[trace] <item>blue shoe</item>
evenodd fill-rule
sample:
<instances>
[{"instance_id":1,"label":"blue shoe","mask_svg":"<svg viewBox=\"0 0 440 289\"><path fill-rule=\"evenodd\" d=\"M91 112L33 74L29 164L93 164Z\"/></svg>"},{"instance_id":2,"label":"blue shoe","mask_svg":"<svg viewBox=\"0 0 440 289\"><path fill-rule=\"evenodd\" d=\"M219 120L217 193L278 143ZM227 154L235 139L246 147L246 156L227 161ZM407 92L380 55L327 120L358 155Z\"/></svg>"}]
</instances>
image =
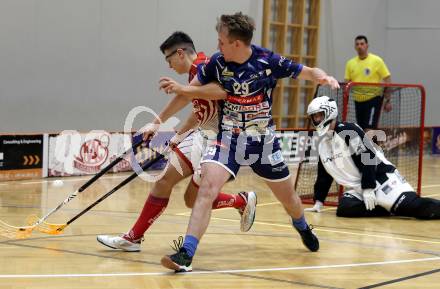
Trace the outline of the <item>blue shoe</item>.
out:
<instances>
[{"instance_id":1,"label":"blue shoe","mask_svg":"<svg viewBox=\"0 0 440 289\"><path fill-rule=\"evenodd\" d=\"M295 228L301 236L303 244L307 247L310 251L315 252L319 250L319 241L316 235L312 232L313 226L311 226L307 225L307 228L304 230L300 230L295 227Z\"/></svg>"},{"instance_id":2,"label":"blue shoe","mask_svg":"<svg viewBox=\"0 0 440 289\"><path fill-rule=\"evenodd\" d=\"M179 236L178 240L173 240L174 244L175 245L171 247L177 252L175 254L169 255L164 256L161 260L162 265L167 268L175 271L175 273L186 272L192 272L192 267L191 265L192 261L192 257L188 256L186 249L182 247L183 245L183 237Z\"/></svg>"}]
</instances>

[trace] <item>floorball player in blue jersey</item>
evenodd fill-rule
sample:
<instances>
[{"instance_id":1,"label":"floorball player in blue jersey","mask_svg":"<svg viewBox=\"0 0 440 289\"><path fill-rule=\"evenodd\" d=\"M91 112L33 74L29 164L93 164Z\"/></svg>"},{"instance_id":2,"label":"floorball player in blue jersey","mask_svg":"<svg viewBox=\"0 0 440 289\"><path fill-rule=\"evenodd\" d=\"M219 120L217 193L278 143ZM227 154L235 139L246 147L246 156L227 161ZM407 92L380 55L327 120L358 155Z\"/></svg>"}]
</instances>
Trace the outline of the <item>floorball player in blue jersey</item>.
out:
<instances>
[{"instance_id":1,"label":"floorball player in blue jersey","mask_svg":"<svg viewBox=\"0 0 440 289\"><path fill-rule=\"evenodd\" d=\"M184 242L175 242L176 253L162 258L162 265L177 272L192 271L191 263L199 241L205 232L210 220L212 203L220 189L231 177L235 177L242 165L249 165L254 172L264 180L291 218L293 227L299 232L304 245L312 252L319 250L319 241L305 220L301 201L294 189L294 184L288 168L282 157L279 140L275 137L272 116L272 94L278 79L285 78L296 78L314 81L322 85L329 85L333 88L339 88L338 82L319 68L310 68L274 53L264 48L251 44L255 24L251 18L241 13L230 15L223 15L219 18L216 28L218 35L218 52L212 56L209 62L198 67L198 77L193 80L189 86L184 86L169 78L162 78L159 87L168 93L173 93L187 97L209 97L210 93L203 93L203 85L212 82L218 82L226 92L224 100L220 105L219 122L219 130L216 141L209 145L204 152L202 163L202 179L197 199L194 205Z\"/></svg>"}]
</instances>

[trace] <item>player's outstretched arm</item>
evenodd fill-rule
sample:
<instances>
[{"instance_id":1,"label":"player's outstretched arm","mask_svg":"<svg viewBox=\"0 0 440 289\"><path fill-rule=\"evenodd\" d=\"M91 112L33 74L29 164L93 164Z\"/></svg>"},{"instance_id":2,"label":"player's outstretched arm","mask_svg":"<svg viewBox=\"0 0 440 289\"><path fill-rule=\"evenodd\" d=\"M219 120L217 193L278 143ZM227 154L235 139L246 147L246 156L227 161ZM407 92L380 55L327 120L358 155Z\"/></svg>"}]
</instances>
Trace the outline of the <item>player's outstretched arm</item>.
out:
<instances>
[{"instance_id":1,"label":"player's outstretched arm","mask_svg":"<svg viewBox=\"0 0 440 289\"><path fill-rule=\"evenodd\" d=\"M194 78L189 85L183 85L177 82L173 79L168 77L162 77L160 80L160 89L164 90L166 93L171 94L171 93L176 94L193 99L201 98L210 100L223 99L227 98L227 94L219 84L215 82L212 82L202 86L197 78Z\"/></svg>"},{"instance_id":2,"label":"player's outstretched arm","mask_svg":"<svg viewBox=\"0 0 440 289\"><path fill-rule=\"evenodd\" d=\"M319 68L313 68L305 66L303 66L302 70L298 77L300 79L308 80L313 81L322 85L328 85L333 89L337 89L339 88L339 84L337 80L333 77L328 75L327 74L326 72Z\"/></svg>"}]
</instances>

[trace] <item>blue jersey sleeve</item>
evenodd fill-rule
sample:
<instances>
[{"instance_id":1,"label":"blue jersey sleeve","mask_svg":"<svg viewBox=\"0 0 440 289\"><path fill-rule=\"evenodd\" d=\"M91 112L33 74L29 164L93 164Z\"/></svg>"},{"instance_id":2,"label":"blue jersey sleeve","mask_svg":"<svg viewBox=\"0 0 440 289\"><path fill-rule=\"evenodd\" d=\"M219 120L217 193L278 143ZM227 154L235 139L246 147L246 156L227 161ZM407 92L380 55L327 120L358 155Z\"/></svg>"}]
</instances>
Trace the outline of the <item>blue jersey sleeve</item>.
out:
<instances>
[{"instance_id":1,"label":"blue jersey sleeve","mask_svg":"<svg viewBox=\"0 0 440 289\"><path fill-rule=\"evenodd\" d=\"M205 64L202 64L198 65L197 70L197 75L199 82L203 85L209 83L213 81L218 81L217 68L216 66L218 61L219 53L216 53L211 57L209 62Z\"/></svg>"},{"instance_id":2,"label":"blue jersey sleeve","mask_svg":"<svg viewBox=\"0 0 440 289\"><path fill-rule=\"evenodd\" d=\"M278 79L290 77L291 78L297 78L298 76L301 72L303 68L303 65L295 62L294 61L279 55L275 53L273 53L270 58L270 59L269 63L272 71L273 76Z\"/></svg>"}]
</instances>

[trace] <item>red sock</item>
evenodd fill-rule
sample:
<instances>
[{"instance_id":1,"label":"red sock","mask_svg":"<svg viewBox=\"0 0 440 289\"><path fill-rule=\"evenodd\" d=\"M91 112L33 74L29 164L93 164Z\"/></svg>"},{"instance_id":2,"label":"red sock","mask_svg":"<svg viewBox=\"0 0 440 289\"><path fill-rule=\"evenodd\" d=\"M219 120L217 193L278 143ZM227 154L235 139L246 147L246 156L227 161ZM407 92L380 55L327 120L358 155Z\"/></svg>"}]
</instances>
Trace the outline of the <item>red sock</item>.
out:
<instances>
[{"instance_id":1,"label":"red sock","mask_svg":"<svg viewBox=\"0 0 440 289\"><path fill-rule=\"evenodd\" d=\"M229 207L240 208L246 205L246 200L245 202L244 198L239 195L232 194L228 194L221 192L220 192L217 197L214 201L212 207L214 209L224 208Z\"/></svg>"},{"instance_id":2,"label":"red sock","mask_svg":"<svg viewBox=\"0 0 440 289\"><path fill-rule=\"evenodd\" d=\"M221 192L220 191L217 197L214 201L212 207L212 209L217 209L231 207L238 209L246 205L247 201L244 198L237 194L238 195L232 194L228 194ZM192 182L195 187L199 188L199 185L196 184L192 178L191 180Z\"/></svg>"},{"instance_id":3,"label":"red sock","mask_svg":"<svg viewBox=\"0 0 440 289\"><path fill-rule=\"evenodd\" d=\"M163 212L168 204L169 198L159 198L154 196L150 194L146 201L141 213L136 222L132 228L124 237L132 241L136 241L142 238L145 232Z\"/></svg>"}]
</instances>

